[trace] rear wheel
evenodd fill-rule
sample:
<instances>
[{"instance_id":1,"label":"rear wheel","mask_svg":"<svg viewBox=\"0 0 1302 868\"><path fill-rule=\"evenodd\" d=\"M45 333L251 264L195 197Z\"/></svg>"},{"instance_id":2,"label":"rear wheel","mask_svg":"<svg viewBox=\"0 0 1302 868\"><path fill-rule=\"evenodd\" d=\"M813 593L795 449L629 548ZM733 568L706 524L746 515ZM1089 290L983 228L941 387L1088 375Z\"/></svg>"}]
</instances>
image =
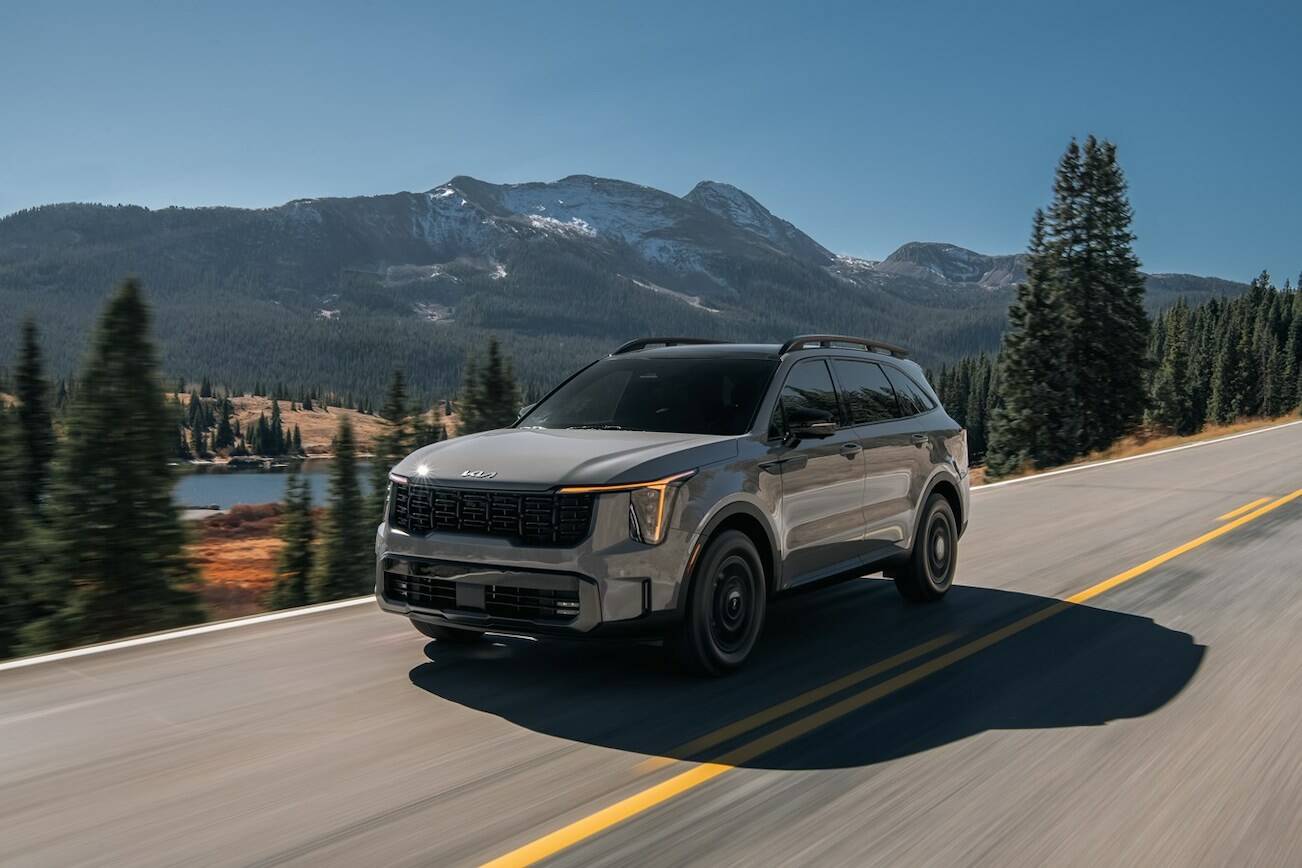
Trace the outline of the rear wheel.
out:
<instances>
[{"instance_id":1,"label":"rear wheel","mask_svg":"<svg viewBox=\"0 0 1302 868\"><path fill-rule=\"evenodd\" d=\"M484 637L482 631L452 628L417 620L411 619L413 626L422 634L429 638L450 644L464 644L478 642Z\"/></svg>"},{"instance_id":2,"label":"rear wheel","mask_svg":"<svg viewBox=\"0 0 1302 868\"><path fill-rule=\"evenodd\" d=\"M902 597L911 602L933 602L941 599L950 588L957 568L957 522L948 500L942 494L932 494L927 503L915 539L913 549L907 561L891 574Z\"/></svg>"},{"instance_id":3,"label":"rear wheel","mask_svg":"<svg viewBox=\"0 0 1302 868\"><path fill-rule=\"evenodd\" d=\"M762 629L766 607L766 587L761 559L751 539L740 531L730 530L720 534L709 542L702 554L689 588L685 615L674 644L680 662L689 670L702 674L717 676L725 674L741 666L750 654Z\"/></svg>"}]
</instances>

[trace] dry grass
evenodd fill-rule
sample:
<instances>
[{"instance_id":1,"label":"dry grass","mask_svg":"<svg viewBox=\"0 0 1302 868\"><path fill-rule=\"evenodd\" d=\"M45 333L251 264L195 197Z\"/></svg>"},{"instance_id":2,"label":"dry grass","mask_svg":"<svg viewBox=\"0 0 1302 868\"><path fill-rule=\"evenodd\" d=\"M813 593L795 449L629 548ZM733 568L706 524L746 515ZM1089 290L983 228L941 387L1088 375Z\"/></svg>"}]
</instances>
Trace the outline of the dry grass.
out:
<instances>
[{"instance_id":1,"label":"dry grass","mask_svg":"<svg viewBox=\"0 0 1302 868\"><path fill-rule=\"evenodd\" d=\"M1109 449L1093 452L1062 467L1147 454L1169 448L1209 440L1298 420L1298 414L1292 413L1280 417L1244 419L1225 425L1209 425L1196 434L1185 436L1141 431L1117 441ZM978 485L986 482L985 467L979 467L972 470L972 485ZM1003 479L1017 478L1036 475L1060 468L1052 467L1039 470L1013 474Z\"/></svg>"},{"instance_id":2,"label":"dry grass","mask_svg":"<svg viewBox=\"0 0 1302 868\"><path fill-rule=\"evenodd\" d=\"M275 580L278 560L282 544L278 536L283 505L277 503L253 505L237 505L227 512L205 519L199 523L199 533L190 551L192 559L199 569L203 580L201 594L214 618L236 617L264 611L262 602Z\"/></svg>"}]
</instances>

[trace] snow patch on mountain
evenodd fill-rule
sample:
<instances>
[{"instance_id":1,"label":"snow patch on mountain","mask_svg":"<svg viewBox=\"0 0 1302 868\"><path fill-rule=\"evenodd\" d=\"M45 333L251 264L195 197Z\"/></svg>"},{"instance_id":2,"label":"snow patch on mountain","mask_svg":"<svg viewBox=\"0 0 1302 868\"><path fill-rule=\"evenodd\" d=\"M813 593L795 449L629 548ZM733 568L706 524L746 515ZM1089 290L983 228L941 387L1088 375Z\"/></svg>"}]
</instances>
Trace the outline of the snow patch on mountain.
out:
<instances>
[{"instance_id":1,"label":"snow patch on mountain","mask_svg":"<svg viewBox=\"0 0 1302 868\"><path fill-rule=\"evenodd\" d=\"M598 234L596 229L585 220L578 217L572 217L567 220L549 216L541 216L534 214L528 216L529 223L533 228L565 234L577 234L582 236L595 238Z\"/></svg>"},{"instance_id":2,"label":"snow patch on mountain","mask_svg":"<svg viewBox=\"0 0 1302 868\"><path fill-rule=\"evenodd\" d=\"M717 314L722 310L709 307L703 303L700 297L676 291L650 282L628 277L629 281L636 286L669 297L687 304L690 306L709 313Z\"/></svg>"},{"instance_id":3,"label":"snow patch on mountain","mask_svg":"<svg viewBox=\"0 0 1302 868\"><path fill-rule=\"evenodd\" d=\"M675 218L666 212L663 201L669 194L620 181L609 181L588 176L572 176L553 183L533 183L502 186L499 200L501 206L511 212L529 216L531 223L537 218L584 228L585 234L616 239L637 247L649 233L672 226Z\"/></svg>"}]
</instances>

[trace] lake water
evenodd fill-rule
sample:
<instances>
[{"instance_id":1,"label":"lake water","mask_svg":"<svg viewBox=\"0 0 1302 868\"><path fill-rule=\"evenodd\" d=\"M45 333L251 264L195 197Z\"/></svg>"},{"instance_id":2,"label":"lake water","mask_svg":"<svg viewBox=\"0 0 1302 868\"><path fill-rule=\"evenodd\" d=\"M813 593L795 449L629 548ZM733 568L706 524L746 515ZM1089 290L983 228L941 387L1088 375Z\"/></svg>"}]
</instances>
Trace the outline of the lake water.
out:
<instances>
[{"instance_id":1,"label":"lake water","mask_svg":"<svg viewBox=\"0 0 1302 868\"><path fill-rule=\"evenodd\" d=\"M218 466L198 465L184 470L176 486L175 499L180 506L199 507L214 505L224 509L238 504L268 503L282 500L289 476L288 467L269 470L227 470ZM315 505L324 505L327 496L329 476L334 461L327 459L310 459L300 463L301 471L310 483ZM363 493L369 492L371 467L369 461L359 460L358 465L358 476Z\"/></svg>"}]
</instances>

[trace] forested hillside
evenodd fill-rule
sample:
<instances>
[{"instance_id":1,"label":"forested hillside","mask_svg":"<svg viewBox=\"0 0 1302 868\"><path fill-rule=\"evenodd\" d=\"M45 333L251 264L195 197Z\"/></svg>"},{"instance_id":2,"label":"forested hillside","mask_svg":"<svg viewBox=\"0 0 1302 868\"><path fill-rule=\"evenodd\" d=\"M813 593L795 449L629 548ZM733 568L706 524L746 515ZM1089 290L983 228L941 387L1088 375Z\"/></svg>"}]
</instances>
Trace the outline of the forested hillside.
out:
<instances>
[{"instance_id":1,"label":"forested hillside","mask_svg":"<svg viewBox=\"0 0 1302 868\"><path fill-rule=\"evenodd\" d=\"M836 256L737 188L705 181L684 197L621 181L576 176L548 184L493 185L462 176L426 192L346 199L297 200L271 209L200 208L195 209L67 204L24 210L0 220L0 321L13 322L30 313L47 337L53 373L67 375L79 360L93 315L123 275L138 275L155 310L162 368L169 376L212 379L236 391L249 391L257 380L378 397L394 367L410 372L412 393L426 400L447 396L460 384L462 360L496 334L512 354L526 394L536 394L575 366L638 334L687 334L749 340L779 340L800 332L836 330L903 342L925 363L939 364L998 346L1015 283L1025 271L1022 256L986 257L949 244L909 244L881 263ZM1149 305L1156 310L1184 295L1194 301L1243 290L1238 283L1177 275L1149 277ZM14 356L15 330L0 328L0 359Z\"/></svg>"}]
</instances>

